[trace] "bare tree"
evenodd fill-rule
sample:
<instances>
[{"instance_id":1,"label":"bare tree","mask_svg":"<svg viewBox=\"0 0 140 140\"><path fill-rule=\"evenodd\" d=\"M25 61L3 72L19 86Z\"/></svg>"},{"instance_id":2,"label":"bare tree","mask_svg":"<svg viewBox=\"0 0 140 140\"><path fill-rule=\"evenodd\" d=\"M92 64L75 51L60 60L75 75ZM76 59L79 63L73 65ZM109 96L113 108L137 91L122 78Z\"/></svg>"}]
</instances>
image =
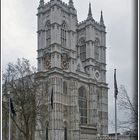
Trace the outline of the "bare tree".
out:
<instances>
[{"instance_id":1,"label":"bare tree","mask_svg":"<svg viewBox=\"0 0 140 140\"><path fill-rule=\"evenodd\" d=\"M34 134L35 130L36 120L37 113L40 113L40 106L41 98L43 97L37 96L40 91L39 89L40 89L41 82L38 80L36 80L36 73L35 68L32 67L27 59L22 58L22 60L20 59L18 59L16 64L10 63L9 63L5 73L3 75L3 96L7 101L8 102L8 92L9 90L11 94L10 95L13 101L14 107L15 107L16 115L15 117L11 115L11 118L14 124L20 133L21 133L25 140L30 140L34 139ZM7 111L8 109L8 105L4 105L3 108L3 115L4 113L5 115L4 110ZM36 101L36 96L37 98L38 101Z\"/></svg>"},{"instance_id":2,"label":"bare tree","mask_svg":"<svg viewBox=\"0 0 140 140\"><path fill-rule=\"evenodd\" d=\"M138 112L137 110L138 106L137 102L138 100L136 95L134 93L133 95L130 99L130 96L128 94L126 89L124 85L121 85L119 89L119 92L117 98L117 107L118 105L117 113L118 111L117 120L117 127L118 131L124 132L126 131L133 132L137 134ZM109 122L110 127L114 129L115 125L115 123L113 119L110 119Z\"/></svg>"},{"instance_id":3,"label":"bare tree","mask_svg":"<svg viewBox=\"0 0 140 140\"><path fill-rule=\"evenodd\" d=\"M128 96L127 90L126 90L124 85L121 85L120 88L118 96L118 105L120 112L124 112L125 115L123 116L126 117L124 120L118 120L119 127L126 129L126 128L128 129L132 129L136 131L137 131L137 126L138 116L138 112L137 108L138 110L137 99L136 97L133 93L133 97L130 98L129 94Z\"/></svg>"}]
</instances>

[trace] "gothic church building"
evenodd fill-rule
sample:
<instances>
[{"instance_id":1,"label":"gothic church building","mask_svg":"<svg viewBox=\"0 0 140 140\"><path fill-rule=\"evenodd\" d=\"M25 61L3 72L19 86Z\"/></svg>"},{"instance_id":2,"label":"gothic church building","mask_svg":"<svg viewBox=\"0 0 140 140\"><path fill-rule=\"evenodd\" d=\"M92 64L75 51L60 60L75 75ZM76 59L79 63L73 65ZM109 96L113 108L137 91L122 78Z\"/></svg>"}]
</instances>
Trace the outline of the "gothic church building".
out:
<instances>
[{"instance_id":1,"label":"gothic church building","mask_svg":"<svg viewBox=\"0 0 140 140\"><path fill-rule=\"evenodd\" d=\"M99 23L95 21L92 15L91 4L89 4L89 9L87 17L83 22L78 22L77 16L77 12L74 6L73 0L69 0L68 5L60 0L51 0L47 3L44 2L44 0L40 0L40 2L37 15L38 19L38 28L37 32L38 36L38 51L37 49L38 57L37 59L38 63L38 78L39 78L46 83L46 97L42 103L48 107L44 110L45 116L42 124L39 121L36 127L35 138L37 140L94 140L98 134L103 135L108 134L108 85L106 82L106 29L103 18L102 11L101 15Z\"/></svg>"}]
</instances>

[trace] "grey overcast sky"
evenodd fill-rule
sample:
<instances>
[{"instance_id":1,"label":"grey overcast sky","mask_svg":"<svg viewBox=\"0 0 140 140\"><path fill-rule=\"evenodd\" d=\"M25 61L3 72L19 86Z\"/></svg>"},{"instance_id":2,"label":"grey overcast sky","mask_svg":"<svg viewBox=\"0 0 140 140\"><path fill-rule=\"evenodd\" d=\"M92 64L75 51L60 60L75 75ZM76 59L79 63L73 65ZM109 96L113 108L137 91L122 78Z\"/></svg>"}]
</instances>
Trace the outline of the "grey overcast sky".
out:
<instances>
[{"instance_id":1,"label":"grey overcast sky","mask_svg":"<svg viewBox=\"0 0 140 140\"><path fill-rule=\"evenodd\" d=\"M85 20L87 17L89 1L92 5L92 10L93 18L98 22L100 18L100 11L103 10L104 21L106 26L107 36L107 45L106 43L107 49L107 82L109 85L108 101L109 103L109 120L114 118L114 105L113 82L113 72L115 67L117 70L117 76L118 88L121 84L125 85L129 95L133 95L134 91L133 83L134 77L133 72L134 74L134 61L133 57L134 47L134 29L133 31L134 23L134 0L74 0L74 5L77 10L78 18L79 21ZM36 35L37 27L37 19L36 15L39 2L39 0L2 0L2 25L1 23L2 31L2 39L1 37L2 43L2 66L3 72L8 62L15 62L17 58L21 58L23 57L29 59L32 65L36 66L37 51L37 33ZM114 131L109 125L109 133ZM68 2L68 0L63 0L64 2ZM46 3L50 0L45 0Z\"/></svg>"}]
</instances>

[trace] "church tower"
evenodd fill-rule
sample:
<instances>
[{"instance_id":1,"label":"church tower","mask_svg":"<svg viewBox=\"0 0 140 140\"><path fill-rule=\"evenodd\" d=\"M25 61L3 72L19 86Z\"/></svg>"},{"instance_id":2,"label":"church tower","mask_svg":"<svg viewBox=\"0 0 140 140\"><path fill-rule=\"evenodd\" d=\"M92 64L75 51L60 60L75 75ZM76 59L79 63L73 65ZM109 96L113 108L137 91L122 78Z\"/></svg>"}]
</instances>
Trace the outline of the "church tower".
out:
<instances>
[{"instance_id":1,"label":"church tower","mask_svg":"<svg viewBox=\"0 0 140 140\"><path fill-rule=\"evenodd\" d=\"M44 111L45 117L38 122L36 128L36 140L91 140L95 139L97 134L103 135L108 133L108 86L106 82L106 28L104 24L103 15L102 10L101 13L100 21L96 22L93 17L91 3L89 4L89 8L88 12L87 19L79 23L77 19L77 12L74 6L73 0L69 0L68 5L60 0L51 0L47 3L44 2L44 0L40 0L37 16L38 20L38 27L37 31L38 41L38 59L37 57L38 65L38 70L37 77L44 83L46 98L42 100L42 109L45 105L45 109Z\"/></svg>"},{"instance_id":2,"label":"church tower","mask_svg":"<svg viewBox=\"0 0 140 140\"><path fill-rule=\"evenodd\" d=\"M59 0L52 0L48 3L44 4L43 0L41 0L38 9L38 15L37 13L38 19L38 71L50 70L48 69L51 68L61 68L73 71L73 63L71 62L74 62L76 57L76 47L75 49L76 43L76 35L77 17L77 13L72 0L70 0L68 5L63 2ZM67 61L66 64L63 61L63 59Z\"/></svg>"}]
</instances>

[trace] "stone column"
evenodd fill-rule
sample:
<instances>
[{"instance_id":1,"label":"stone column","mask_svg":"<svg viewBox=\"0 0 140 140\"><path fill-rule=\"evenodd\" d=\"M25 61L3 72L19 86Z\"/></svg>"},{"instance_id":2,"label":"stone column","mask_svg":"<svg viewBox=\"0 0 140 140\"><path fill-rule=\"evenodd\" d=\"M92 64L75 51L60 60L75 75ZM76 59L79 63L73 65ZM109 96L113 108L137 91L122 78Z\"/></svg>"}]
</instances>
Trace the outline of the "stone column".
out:
<instances>
[{"instance_id":1,"label":"stone column","mask_svg":"<svg viewBox=\"0 0 140 140\"><path fill-rule=\"evenodd\" d=\"M70 115L70 139L68 140L78 140L80 139L79 135L80 137L79 122L79 109L78 105L79 107L78 102L78 88L77 90L78 85L77 81L75 81L71 80L70 83L71 81L70 85L71 85L70 89L71 93L70 91L71 96L70 101L70 113L69 111Z\"/></svg>"},{"instance_id":2,"label":"stone column","mask_svg":"<svg viewBox=\"0 0 140 140\"><path fill-rule=\"evenodd\" d=\"M89 87L89 92L90 90L89 95L89 124L95 126L97 126L97 100L96 87L92 84L90 84Z\"/></svg>"}]
</instances>

